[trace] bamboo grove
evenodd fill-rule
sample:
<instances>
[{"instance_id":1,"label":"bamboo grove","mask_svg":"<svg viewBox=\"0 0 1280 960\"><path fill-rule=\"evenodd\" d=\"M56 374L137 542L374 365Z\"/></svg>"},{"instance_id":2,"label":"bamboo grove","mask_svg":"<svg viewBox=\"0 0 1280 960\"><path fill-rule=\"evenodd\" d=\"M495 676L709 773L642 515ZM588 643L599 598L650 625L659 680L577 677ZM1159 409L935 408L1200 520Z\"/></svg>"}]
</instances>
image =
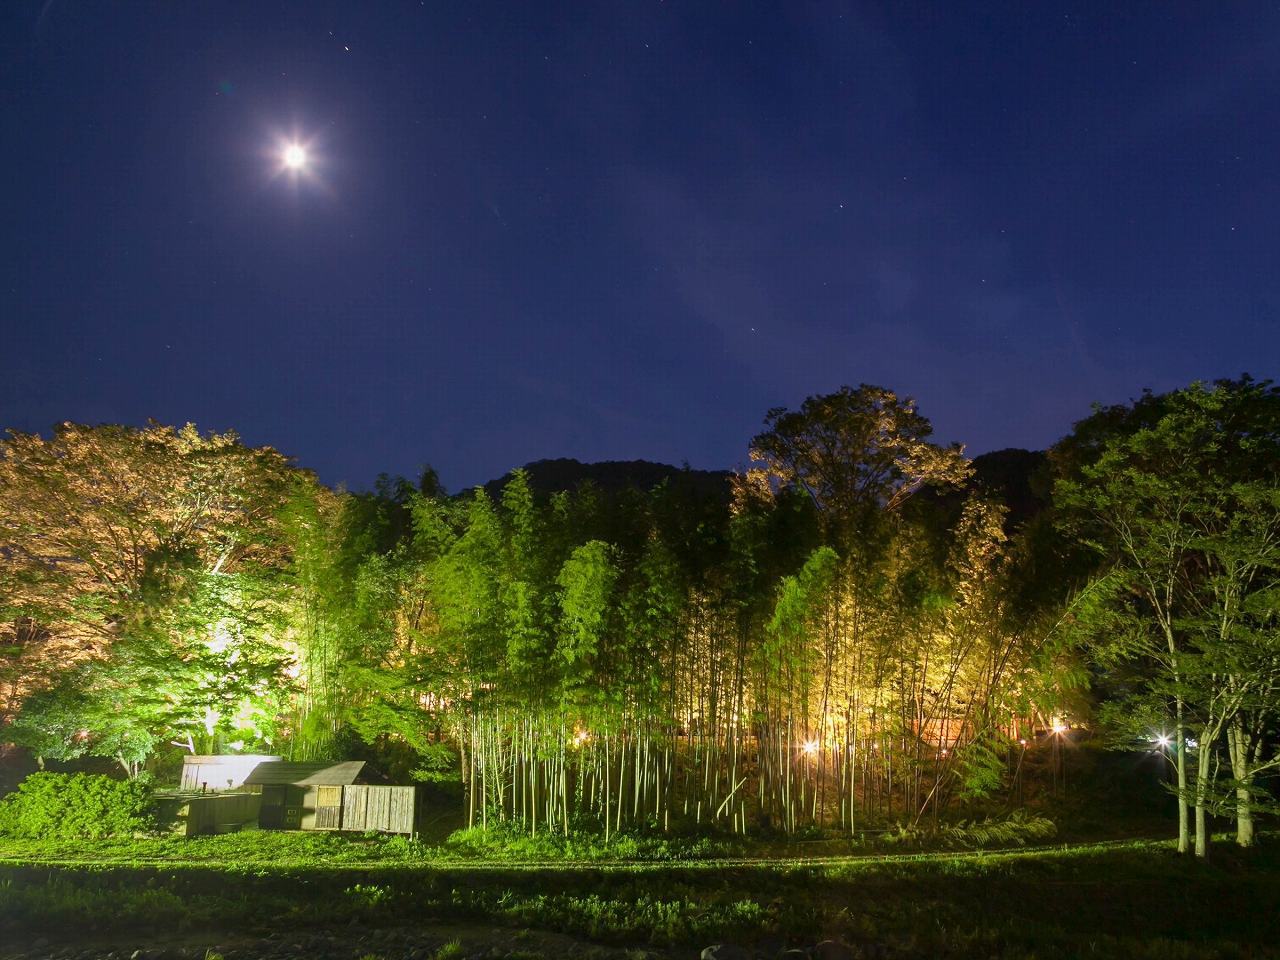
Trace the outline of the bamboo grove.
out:
<instances>
[{"instance_id":1,"label":"bamboo grove","mask_svg":"<svg viewBox=\"0 0 1280 960\"><path fill-rule=\"evenodd\" d=\"M161 763L167 750L271 749L299 759L365 755L396 774L459 788L469 824L513 824L532 833L702 827L738 832L857 832L871 825L938 818L983 802L1007 803L1027 748L1081 723L1133 744L1175 720L1201 731L1194 774L1179 781L1179 803L1215 814L1255 807L1276 748L1264 680L1237 682L1231 705L1202 691L1216 654L1195 637L1221 595L1231 606L1220 647L1240 630L1252 637L1254 677L1280 678L1274 620L1280 502L1262 450L1240 461L1254 486L1215 508L1240 528L1212 571L1249 569L1251 580L1207 578L1204 529L1172 576L1200 606L1177 612L1173 679L1162 672L1161 647L1116 643L1157 625L1121 552L1111 553L1101 518L1115 514L1099 466L1196 397L1252 406L1251 444L1275 428L1276 391L1246 379L1098 412L1045 457L1028 455L1039 491L1032 510L954 448L932 444L930 425L910 400L865 384L770 412L742 470L710 484L678 472L654 488L541 490L519 469L497 485L447 497L428 471L419 484L384 480L372 494L332 492L276 455L192 430L60 427L51 441L14 434L0 462L4 584L12 637L6 664L5 737L45 759L114 755L130 770ZM1222 755L1239 761L1230 780L1209 766ZM151 483L151 461L169 464Z\"/></svg>"}]
</instances>

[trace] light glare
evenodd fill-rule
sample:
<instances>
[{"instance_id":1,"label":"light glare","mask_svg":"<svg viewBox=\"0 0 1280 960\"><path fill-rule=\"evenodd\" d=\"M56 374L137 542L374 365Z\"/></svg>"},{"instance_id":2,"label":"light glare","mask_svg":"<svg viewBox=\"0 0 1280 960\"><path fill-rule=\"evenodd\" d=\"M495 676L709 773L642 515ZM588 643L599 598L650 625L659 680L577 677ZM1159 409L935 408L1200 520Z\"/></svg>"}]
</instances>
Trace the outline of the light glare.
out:
<instances>
[{"instance_id":1,"label":"light glare","mask_svg":"<svg viewBox=\"0 0 1280 960\"><path fill-rule=\"evenodd\" d=\"M290 144L285 149L283 155L283 161L286 167L295 170L299 170L306 164L307 156L305 148L298 144Z\"/></svg>"}]
</instances>

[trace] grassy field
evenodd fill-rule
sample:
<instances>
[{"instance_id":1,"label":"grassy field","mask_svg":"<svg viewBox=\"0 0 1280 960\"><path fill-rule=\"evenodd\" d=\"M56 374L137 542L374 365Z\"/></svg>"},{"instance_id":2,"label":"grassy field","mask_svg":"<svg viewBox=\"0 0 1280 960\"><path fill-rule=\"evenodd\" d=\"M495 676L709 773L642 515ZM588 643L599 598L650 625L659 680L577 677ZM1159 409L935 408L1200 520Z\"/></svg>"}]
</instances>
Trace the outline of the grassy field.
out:
<instances>
[{"instance_id":1,"label":"grassy field","mask_svg":"<svg viewBox=\"0 0 1280 960\"><path fill-rule=\"evenodd\" d=\"M616 834L606 842L594 831L565 837L544 832L531 836L519 829L494 825L487 829L459 830L427 842L380 834L357 835L319 832L255 831L189 838L168 834L131 838L77 839L22 839L0 836L0 864L106 865L226 864L243 866L257 864L302 868L320 865L378 865L470 863L482 867L505 864L560 864L566 862L661 862L811 859L906 852L1028 846L1054 840L1057 830L1050 821L1033 817L1015 817L948 827L928 834L901 830L840 839L745 839L730 835Z\"/></svg>"},{"instance_id":2,"label":"grassy field","mask_svg":"<svg viewBox=\"0 0 1280 960\"><path fill-rule=\"evenodd\" d=\"M867 957L1063 957L1280 958L1280 850L1272 839L1247 854L1222 845L1207 865L1177 856L1166 842L1142 841L990 852L807 856L811 848L795 848L792 856L757 858L705 848L692 859L673 859L680 849L648 850L670 855L620 861L505 862L391 838L349 838L335 835L256 833L186 840L170 838L66 844L0 841L0 943L21 944L43 936L56 944L69 930L142 936L152 932L340 928L389 929L434 920L564 932L601 944L662 948L667 956L695 956L702 946L724 940L776 949L832 936L857 946Z\"/></svg>"}]
</instances>

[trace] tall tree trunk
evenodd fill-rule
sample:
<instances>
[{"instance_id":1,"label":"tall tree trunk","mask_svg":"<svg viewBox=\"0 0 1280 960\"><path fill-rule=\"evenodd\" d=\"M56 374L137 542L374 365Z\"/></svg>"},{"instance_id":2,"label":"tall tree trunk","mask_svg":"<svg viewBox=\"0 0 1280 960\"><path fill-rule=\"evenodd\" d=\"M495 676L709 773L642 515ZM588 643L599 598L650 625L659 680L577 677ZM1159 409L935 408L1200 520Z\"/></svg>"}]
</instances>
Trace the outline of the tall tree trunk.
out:
<instances>
[{"instance_id":1,"label":"tall tree trunk","mask_svg":"<svg viewBox=\"0 0 1280 960\"><path fill-rule=\"evenodd\" d=\"M1208 858L1210 839L1208 819L1208 807L1213 776L1212 765L1212 743L1207 730L1201 736L1197 755L1195 793L1195 855L1199 858Z\"/></svg>"},{"instance_id":2,"label":"tall tree trunk","mask_svg":"<svg viewBox=\"0 0 1280 960\"><path fill-rule=\"evenodd\" d=\"M1237 717L1228 729L1228 745L1232 768L1232 775L1236 783L1236 834L1237 844L1242 847L1250 847L1254 845L1254 828L1252 796L1250 790L1252 776L1249 769L1247 737L1241 722Z\"/></svg>"},{"instance_id":3,"label":"tall tree trunk","mask_svg":"<svg viewBox=\"0 0 1280 960\"><path fill-rule=\"evenodd\" d=\"M1179 823L1178 852L1185 854L1190 850L1189 805L1187 797L1186 734L1183 700L1179 696L1176 700L1175 740L1175 764L1177 787L1178 817Z\"/></svg>"},{"instance_id":4,"label":"tall tree trunk","mask_svg":"<svg viewBox=\"0 0 1280 960\"><path fill-rule=\"evenodd\" d=\"M1199 858L1207 858L1209 850L1209 840L1207 824L1207 812L1205 806L1198 802L1195 806L1195 855Z\"/></svg>"}]
</instances>

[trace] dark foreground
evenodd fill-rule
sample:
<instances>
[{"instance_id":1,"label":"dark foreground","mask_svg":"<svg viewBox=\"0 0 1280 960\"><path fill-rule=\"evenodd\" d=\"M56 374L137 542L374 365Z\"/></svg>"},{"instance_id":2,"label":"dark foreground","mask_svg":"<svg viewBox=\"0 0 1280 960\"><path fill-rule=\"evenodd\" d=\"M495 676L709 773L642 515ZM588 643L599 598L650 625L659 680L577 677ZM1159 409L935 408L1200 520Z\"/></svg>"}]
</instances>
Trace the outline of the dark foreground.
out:
<instances>
[{"instance_id":1,"label":"dark foreground","mask_svg":"<svg viewBox=\"0 0 1280 960\"><path fill-rule=\"evenodd\" d=\"M462 960L480 958L599 960L661 960L688 955L688 951L610 947L547 931L425 921L413 927L368 929L357 926L314 930L296 929L250 935L239 933L158 934L146 937L104 936L66 942L41 936L22 946L12 956L43 960L280 960L394 960Z\"/></svg>"},{"instance_id":2,"label":"dark foreground","mask_svg":"<svg viewBox=\"0 0 1280 960\"><path fill-rule=\"evenodd\" d=\"M468 957L696 958L709 944L725 944L720 960L778 956L896 960L936 958L1280 958L1280 849L1271 841L1248 853L1222 846L1208 864L1180 857L1164 844L1144 842L1014 852L804 860L534 865L397 861L390 863L147 862L147 858L54 864L11 855L0 871L0 953L7 958L135 958L139 960L302 958L317 960L447 960Z\"/></svg>"}]
</instances>

